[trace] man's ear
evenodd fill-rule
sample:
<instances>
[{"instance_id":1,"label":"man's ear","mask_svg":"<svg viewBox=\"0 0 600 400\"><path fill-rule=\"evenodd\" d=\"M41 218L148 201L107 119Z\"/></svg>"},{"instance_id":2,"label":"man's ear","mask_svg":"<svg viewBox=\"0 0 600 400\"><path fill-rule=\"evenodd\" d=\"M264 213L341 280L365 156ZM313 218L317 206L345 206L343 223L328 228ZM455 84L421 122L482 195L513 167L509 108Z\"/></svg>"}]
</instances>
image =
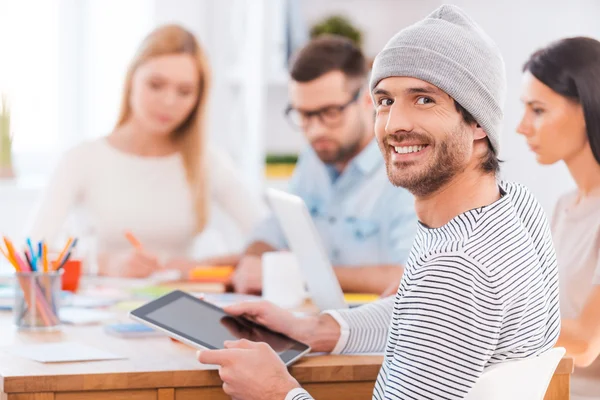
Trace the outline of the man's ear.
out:
<instances>
[{"instance_id":1,"label":"man's ear","mask_svg":"<svg viewBox=\"0 0 600 400\"><path fill-rule=\"evenodd\" d=\"M479 124L476 124L473 131L474 135L474 140L478 140L486 138L487 136L486 132L483 129Z\"/></svg>"}]
</instances>

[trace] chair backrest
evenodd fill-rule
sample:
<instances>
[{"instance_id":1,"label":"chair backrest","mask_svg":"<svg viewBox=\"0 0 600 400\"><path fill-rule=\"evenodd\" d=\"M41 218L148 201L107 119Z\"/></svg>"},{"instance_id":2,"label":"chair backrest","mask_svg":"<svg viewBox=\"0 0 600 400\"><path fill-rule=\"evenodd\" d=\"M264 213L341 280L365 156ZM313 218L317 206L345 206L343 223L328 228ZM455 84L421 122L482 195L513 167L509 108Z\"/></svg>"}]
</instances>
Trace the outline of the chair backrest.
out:
<instances>
[{"instance_id":1,"label":"chair backrest","mask_svg":"<svg viewBox=\"0 0 600 400\"><path fill-rule=\"evenodd\" d=\"M549 384L558 364L566 352L564 348L554 348L538 356L515 361L509 361L492 366L486 369L467 396L465 400L543 400Z\"/></svg>"}]
</instances>

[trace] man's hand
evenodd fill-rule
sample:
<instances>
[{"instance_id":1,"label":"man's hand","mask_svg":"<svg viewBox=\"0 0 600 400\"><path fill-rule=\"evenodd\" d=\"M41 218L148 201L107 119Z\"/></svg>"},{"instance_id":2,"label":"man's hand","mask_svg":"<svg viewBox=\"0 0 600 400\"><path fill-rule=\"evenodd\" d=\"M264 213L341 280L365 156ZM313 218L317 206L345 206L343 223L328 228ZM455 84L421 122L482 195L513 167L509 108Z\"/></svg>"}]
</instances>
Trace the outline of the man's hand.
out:
<instances>
[{"instance_id":1,"label":"man's hand","mask_svg":"<svg viewBox=\"0 0 600 400\"><path fill-rule=\"evenodd\" d=\"M300 386L296 380L289 374L286 367L275 351L268 345L264 343L256 343L244 339L233 342L225 342L225 349L219 350L207 350L198 352L198 360L204 364L220 365L219 374L223 382L223 389L226 394L237 400L284 399L289 391Z\"/></svg>"},{"instance_id":2,"label":"man's hand","mask_svg":"<svg viewBox=\"0 0 600 400\"><path fill-rule=\"evenodd\" d=\"M306 335L306 333L303 325L306 325L305 318L295 316L292 312L286 310L266 301L250 301L229 306L224 308L225 313L235 316L241 316L246 318L270 329L276 332L282 333L292 338L302 342Z\"/></svg>"},{"instance_id":3,"label":"man's hand","mask_svg":"<svg viewBox=\"0 0 600 400\"><path fill-rule=\"evenodd\" d=\"M248 321L226 315L225 317L221 318L220 322L236 339L245 339L254 342L261 342L269 344L276 352L281 352L291 347L290 341L283 336L272 332Z\"/></svg>"},{"instance_id":4,"label":"man's hand","mask_svg":"<svg viewBox=\"0 0 600 400\"><path fill-rule=\"evenodd\" d=\"M264 301L257 302L247 302L227 307L224 310L229 314L236 316L242 316L268 328L276 332L282 333L302 343L309 345L314 352L331 352L335 347L339 339L341 332L339 324L330 316L326 314L317 316L299 317L289 311L276 306L270 302Z\"/></svg>"},{"instance_id":5,"label":"man's hand","mask_svg":"<svg viewBox=\"0 0 600 400\"><path fill-rule=\"evenodd\" d=\"M234 272L231 281L235 292L246 294L260 294L262 287L262 264L261 257L252 255L246 255L241 260Z\"/></svg>"}]
</instances>

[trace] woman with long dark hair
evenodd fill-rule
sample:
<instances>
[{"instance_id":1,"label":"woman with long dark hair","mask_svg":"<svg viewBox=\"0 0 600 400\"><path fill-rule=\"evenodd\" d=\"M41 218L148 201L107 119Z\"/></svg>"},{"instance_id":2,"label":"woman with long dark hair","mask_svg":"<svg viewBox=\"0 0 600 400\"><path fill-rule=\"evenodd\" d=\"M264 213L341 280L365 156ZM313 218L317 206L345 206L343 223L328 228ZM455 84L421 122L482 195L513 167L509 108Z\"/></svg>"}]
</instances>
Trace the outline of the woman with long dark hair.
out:
<instances>
[{"instance_id":1,"label":"woman with long dark hair","mask_svg":"<svg viewBox=\"0 0 600 400\"><path fill-rule=\"evenodd\" d=\"M600 41L585 37L574 37L555 42L533 54L524 66L524 77L522 99L525 105L524 115L517 131L526 137L529 146L536 154L538 163L546 165L564 161L578 188L562 196L557 203L552 222L553 239L555 243L560 274L560 295L562 326L557 346L565 347L568 355L574 358L576 368L572 381L572 399L600 399L600 145Z\"/></svg>"}]
</instances>

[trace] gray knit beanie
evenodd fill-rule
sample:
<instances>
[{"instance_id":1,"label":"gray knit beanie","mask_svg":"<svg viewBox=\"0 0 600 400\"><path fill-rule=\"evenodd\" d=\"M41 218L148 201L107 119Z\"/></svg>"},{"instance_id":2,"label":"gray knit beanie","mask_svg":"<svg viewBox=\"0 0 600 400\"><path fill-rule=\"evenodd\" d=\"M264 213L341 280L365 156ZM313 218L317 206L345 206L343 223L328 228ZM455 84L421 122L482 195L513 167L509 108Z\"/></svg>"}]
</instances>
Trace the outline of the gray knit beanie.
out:
<instances>
[{"instance_id":1,"label":"gray knit beanie","mask_svg":"<svg viewBox=\"0 0 600 400\"><path fill-rule=\"evenodd\" d=\"M424 19L402 30L391 39L377 56L374 62L370 84L371 92L382 79L395 76L413 77L431 83L444 91L467 110L484 130L497 154L499 153L506 85L504 62L497 46L478 25L459 8L452 5L443 5Z\"/></svg>"}]
</instances>

